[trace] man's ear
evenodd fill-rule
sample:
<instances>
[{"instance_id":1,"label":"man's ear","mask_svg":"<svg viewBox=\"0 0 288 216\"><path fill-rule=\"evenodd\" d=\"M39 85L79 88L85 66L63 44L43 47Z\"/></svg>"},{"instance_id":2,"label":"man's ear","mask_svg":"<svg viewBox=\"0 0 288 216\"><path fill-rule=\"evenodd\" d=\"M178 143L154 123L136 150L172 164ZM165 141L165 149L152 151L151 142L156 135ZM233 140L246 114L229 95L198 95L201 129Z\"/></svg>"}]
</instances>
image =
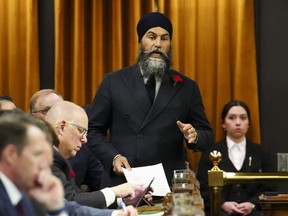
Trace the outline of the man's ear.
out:
<instances>
[{"instance_id":1,"label":"man's ear","mask_svg":"<svg viewBox=\"0 0 288 216\"><path fill-rule=\"evenodd\" d=\"M66 123L67 125L66 120L65 122L64 120L60 122L58 127L57 128L58 134L61 135L62 135L65 129Z\"/></svg>"},{"instance_id":2,"label":"man's ear","mask_svg":"<svg viewBox=\"0 0 288 216\"><path fill-rule=\"evenodd\" d=\"M3 158L1 159L7 163L11 164L17 162L17 160L16 160L19 156L20 153L19 152L16 146L12 144L9 144L3 149L1 157Z\"/></svg>"}]
</instances>

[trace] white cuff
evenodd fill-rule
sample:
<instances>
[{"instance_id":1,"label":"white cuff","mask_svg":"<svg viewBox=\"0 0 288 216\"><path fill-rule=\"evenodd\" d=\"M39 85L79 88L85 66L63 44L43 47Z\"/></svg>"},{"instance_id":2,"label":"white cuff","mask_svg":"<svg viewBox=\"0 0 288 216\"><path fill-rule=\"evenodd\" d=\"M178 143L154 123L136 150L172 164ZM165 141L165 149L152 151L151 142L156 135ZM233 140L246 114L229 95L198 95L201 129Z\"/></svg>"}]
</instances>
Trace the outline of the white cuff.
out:
<instances>
[{"instance_id":1,"label":"white cuff","mask_svg":"<svg viewBox=\"0 0 288 216\"><path fill-rule=\"evenodd\" d=\"M118 213L121 211L118 210L116 210L112 212L111 216L118 216Z\"/></svg>"},{"instance_id":2,"label":"white cuff","mask_svg":"<svg viewBox=\"0 0 288 216\"><path fill-rule=\"evenodd\" d=\"M101 191L103 194L105 198L107 207L111 205L113 203L114 203L116 197L112 189L107 187L107 188L102 189Z\"/></svg>"}]
</instances>

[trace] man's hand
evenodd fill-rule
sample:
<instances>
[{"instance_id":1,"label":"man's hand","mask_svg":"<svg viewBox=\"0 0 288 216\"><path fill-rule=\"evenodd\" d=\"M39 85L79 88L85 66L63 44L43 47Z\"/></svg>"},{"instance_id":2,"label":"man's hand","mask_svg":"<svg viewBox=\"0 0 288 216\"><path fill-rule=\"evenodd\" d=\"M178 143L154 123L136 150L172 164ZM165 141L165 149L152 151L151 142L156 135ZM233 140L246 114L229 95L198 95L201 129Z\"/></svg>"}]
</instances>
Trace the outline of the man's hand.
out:
<instances>
[{"instance_id":1,"label":"man's hand","mask_svg":"<svg viewBox=\"0 0 288 216\"><path fill-rule=\"evenodd\" d=\"M123 175L122 167L127 168L125 169L131 170L130 164L128 162L127 158L123 156L119 156L115 158L113 163L114 165L113 170L116 174L121 175Z\"/></svg>"},{"instance_id":2,"label":"man's hand","mask_svg":"<svg viewBox=\"0 0 288 216\"><path fill-rule=\"evenodd\" d=\"M145 191L145 187L138 185L133 185L134 191L134 196L127 196L122 199L124 200L125 204L130 205L136 206L136 205L141 197L144 191ZM153 192L153 188L150 188L147 194L145 194L144 199L148 201L149 202L151 202L153 199L151 193Z\"/></svg>"},{"instance_id":3,"label":"man's hand","mask_svg":"<svg viewBox=\"0 0 288 216\"><path fill-rule=\"evenodd\" d=\"M126 212L123 210L117 210L118 212L117 216L137 216L138 214L138 213L137 209L130 205L126 207Z\"/></svg>"},{"instance_id":4,"label":"man's hand","mask_svg":"<svg viewBox=\"0 0 288 216\"><path fill-rule=\"evenodd\" d=\"M64 190L62 184L58 178L52 174L50 169L44 169L46 170L41 170L35 182L35 183L34 187L29 190L28 193L30 196L45 206L48 211L51 211L58 210L64 207Z\"/></svg>"},{"instance_id":5,"label":"man's hand","mask_svg":"<svg viewBox=\"0 0 288 216\"><path fill-rule=\"evenodd\" d=\"M125 184L121 184L110 188L113 190L113 191L116 197L121 197L123 198L128 196L131 197L135 197L135 190L136 192L135 188L139 187L137 186L135 186L129 183L123 183Z\"/></svg>"},{"instance_id":6,"label":"man's hand","mask_svg":"<svg viewBox=\"0 0 288 216\"><path fill-rule=\"evenodd\" d=\"M180 121L178 121L176 122L180 130L183 134L186 139L187 139L188 143L195 143L197 140L197 136L198 136L196 131L194 127L190 124L185 124Z\"/></svg>"}]
</instances>

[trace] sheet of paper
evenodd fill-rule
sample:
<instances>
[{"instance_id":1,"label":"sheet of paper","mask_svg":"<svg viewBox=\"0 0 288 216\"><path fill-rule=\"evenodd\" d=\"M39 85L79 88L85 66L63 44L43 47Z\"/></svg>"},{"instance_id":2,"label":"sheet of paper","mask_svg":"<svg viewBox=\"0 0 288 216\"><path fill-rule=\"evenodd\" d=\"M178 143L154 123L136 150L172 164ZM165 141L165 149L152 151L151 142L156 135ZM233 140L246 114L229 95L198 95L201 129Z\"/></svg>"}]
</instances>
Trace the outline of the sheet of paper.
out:
<instances>
[{"instance_id":1,"label":"sheet of paper","mask_svg":"<svg viewBox=\"0 0 288 216\"><path fill-rule=\"evenodd\" d=\"M123 171L126 178L127 182L134 184L141 184L145 186L148 186L149 182L151 181L154 176L155 178L151 186L154 190L153 194L151 195L158 196L165 196L170 190L163 167L162 163L157 164L149 166L138 167L134 168L130 171L124 168L122 168Z\"/></svg>"}]
</instances>

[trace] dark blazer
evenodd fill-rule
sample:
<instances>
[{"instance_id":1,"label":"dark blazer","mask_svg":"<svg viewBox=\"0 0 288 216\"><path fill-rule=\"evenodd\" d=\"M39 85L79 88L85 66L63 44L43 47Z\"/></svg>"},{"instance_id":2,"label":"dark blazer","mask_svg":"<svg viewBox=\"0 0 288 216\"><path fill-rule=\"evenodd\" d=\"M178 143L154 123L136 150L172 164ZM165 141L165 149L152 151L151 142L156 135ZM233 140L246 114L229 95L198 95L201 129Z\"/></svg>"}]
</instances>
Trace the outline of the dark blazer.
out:
<instances>
[{"instance_id":1,"label":"dark blazer","mask_svg":"<svg viewBox=\"0 0 288 216\"><path fill-rule=\"evenodd\" d=\"M139 69L138 65L134 65L115 72L107 74L100 85L89 112L89 124L88 145L100 160L109 175L104 181L105 185L114 185L125 182L125 177L114 174L112 167L113 158L118 154L125 156L132 167L152 165L162 162L168 182L171 184L173 169L185 168L186 153L183 148L183 135L176 123L178 119L184 123L190 123L196 128L199 138L196 145L187 145L189 149L198 150L204 150L210 147L213 142L213 137L210 125L206 117L198 85L194 81L175 71L171 70L164 76L161 86L152 106ZM174 75L180 76L183 80L177 83L173 79ZM107 129L110 133L110 142L107 143Z\"/></svg>"},{"instance_id":2,"label":"dark blazer","mask_svg":"<svg viewBox=\"0 0 288 216\"><path fill-rule=\"evenodd\" d=\"M229 172L273 172L272 161L271 156L269 152L263 149L261 145L252 143L247 140L246 147L246 153L242 168L238 171L234 166L228 155L228 149L226 139L225 139L220 142L215 144L208 150L202 153L200 160L196 177L200 183L200 187L201 195L204 200L205 206L205 210L209 212L210 206L210 194L208 184L208 172L213 166L213 165L209 158L209 154L214 150L220 151L222 155L222 159L218 166L222 170ZM239 203L244 202L250 202L259 205L259 195L265 191L270 191L274 189L271 185L255 184L230 184L224 186L222 193L222 202L229 201L235 201Z\"/></svg>"},{"instance_id":3,"label":"dark blazer","mask_svg":"<svg viewBox=\"0 0 288 216\"><path fill-rule=\"evenodd\" d=\"M103 166L101 163L95 156L88 147L87 145L83 145L80 150L75 156L68 159L76 176L75 175L75 180L76 184L80 189L81 185L87 185L90 191L93 191L100 190L102 172L103 170Z\"/></svg>"},{"instance_id":4,"label":"dark blazer","mask_svg":"<svg viewBox=\"0 0 288 216\"><path fill-rule=\"evenodd\" d=\"M86 206L82 205L80 205L77 203L73 201L69 201L65 200L65 207L69 215L70 216L111 216L114 210L104 209L99 209Z\"/></svg>"},{"instance_id":5,"label":"dark blazer","mask_svg":"<svg viewBox=\"0 0 288 216\"><path fill-rule=\"evenodd\" d=\"M15 207L11 202L8 195L6 190L1 180L0 181L0 216L17 216L16 208ZM23 193L22 204L24 210L24 214L28 216L34 216L35 214L31 202L28 197L24 194Z\"/></svg>"},{"instance_id":6,"label":"dark blazer","mask_svg":"<svg viewBox=\"0 0 288 216\"><path fill-rule=\"evenodd\" d=\"M52 169L53 174L58 177L61 181L64 187L65 194L65 198L69 201L75 201L80 204L89 206L97 208L107 208L106 203L105 197L101 191L87 192L83 192L76 186L75 181L73 177L71 177L70 170L70 165L68 161L64 159L60 153L56 150L53 148L54 159Z\"/></svg>"}]
</instances>

